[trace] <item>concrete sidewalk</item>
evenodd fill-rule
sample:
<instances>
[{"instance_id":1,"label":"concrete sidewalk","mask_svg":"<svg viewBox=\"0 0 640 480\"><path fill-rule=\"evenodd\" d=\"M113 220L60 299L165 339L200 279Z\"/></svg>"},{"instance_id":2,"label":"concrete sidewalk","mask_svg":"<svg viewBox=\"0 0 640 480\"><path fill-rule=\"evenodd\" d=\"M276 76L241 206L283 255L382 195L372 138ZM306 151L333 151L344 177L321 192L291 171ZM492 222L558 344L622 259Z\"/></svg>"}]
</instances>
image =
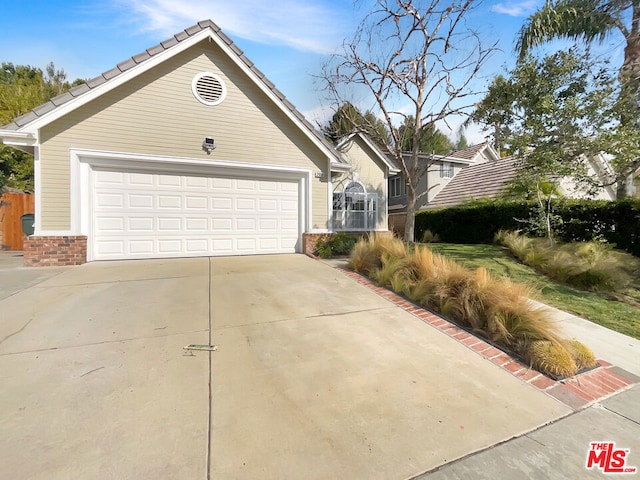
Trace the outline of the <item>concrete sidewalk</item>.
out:
<instances>
[{"instance_id":1,"label":"concrete sidewalk","mask_svg":"<svg viewBox=\"0 0 640 480\"><path fill-rule=\"evenodd\" d=\"M591 348L597 358L606 360L619 367L640 377L640 340L622 334L582 318L555 308L536 302L535 303L549 311L551 318L557 322L562 332L569 338L575 338Z\"/></svg>"},{"instance_id":2,"label":"concrete sidewalk","mask_svg":"<svg viewBox=\"0 0 640 480\"><path fill-rule=\"evenodd\" d=\"M6 251L0 250L0 300L8 297L24 289L37 284L62 272L71 267L58 267L36 268L23 266L23 253L19 251Z\"/></svg>"},{"instance_id":3,"label":"concrete sidewalk","mask_svg":"<svg viewBox=\"0 0 640 480\"><path fill-rule=\"evenodd\" d=\"M414 478L417 480L459 480L471 478L481 480L519 480L542 479L548 480L583 479L601 479L606 477L601 468L586 469L587 457L591 442L614 442L617 449L629 450L626 456L626 467L640 467L640 385L629 390L547 426L442 467L432 472ZM639 473L624 478L637 478Z\"/></svg>"}]
</instances>

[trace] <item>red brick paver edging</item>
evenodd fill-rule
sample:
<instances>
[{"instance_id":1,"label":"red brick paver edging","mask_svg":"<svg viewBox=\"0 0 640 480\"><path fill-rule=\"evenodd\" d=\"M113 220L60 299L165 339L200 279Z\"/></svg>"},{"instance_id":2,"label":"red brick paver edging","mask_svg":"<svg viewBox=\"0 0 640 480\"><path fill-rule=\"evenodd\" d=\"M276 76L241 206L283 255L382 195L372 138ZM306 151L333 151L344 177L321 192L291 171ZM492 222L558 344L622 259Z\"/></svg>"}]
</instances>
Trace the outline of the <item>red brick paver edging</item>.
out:
<instances>
[{"instance_id":1,"label":"red brick paver edging","mask_svg":"<svg viewBox=\"0 0 640 480\"><path fill-rule=\"evenodd\" d=\"M450 336L498 366L541 391L545 392L573 409L577 410L628 388L638 381L635 376L624 371L603 360L598 360L599 367L567 379L558 381L539 372L510 355L443 318L409 301L405 298L383 287L378 286L368 278L350 270L337 268L347 276L361 284L440 331Z\"/></svg>"}]
</instances>

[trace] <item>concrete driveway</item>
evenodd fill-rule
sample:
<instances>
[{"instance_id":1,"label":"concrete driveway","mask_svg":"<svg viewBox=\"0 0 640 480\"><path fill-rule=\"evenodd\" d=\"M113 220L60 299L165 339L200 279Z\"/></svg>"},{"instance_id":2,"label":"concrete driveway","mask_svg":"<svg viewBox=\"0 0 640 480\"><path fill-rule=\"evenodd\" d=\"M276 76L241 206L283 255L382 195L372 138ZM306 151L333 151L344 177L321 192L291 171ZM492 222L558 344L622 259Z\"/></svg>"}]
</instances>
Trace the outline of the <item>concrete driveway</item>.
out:
<instances>
[{"instance_id":1,"label":"concrete driveway","mask_svg":"<svg viewBox=\"0 0 640 480\"><path fill-rule=\"evenodd\" d=\"M328 266L300 255L106 262L62 269L50 278L14 291L0 302L0 478L69 478L138 479L142 478L405 479L537 427L569 413L568 408ZM211 343L219 348L214 352L184 352L183 345Z\"/></svg>"}]
</instances>

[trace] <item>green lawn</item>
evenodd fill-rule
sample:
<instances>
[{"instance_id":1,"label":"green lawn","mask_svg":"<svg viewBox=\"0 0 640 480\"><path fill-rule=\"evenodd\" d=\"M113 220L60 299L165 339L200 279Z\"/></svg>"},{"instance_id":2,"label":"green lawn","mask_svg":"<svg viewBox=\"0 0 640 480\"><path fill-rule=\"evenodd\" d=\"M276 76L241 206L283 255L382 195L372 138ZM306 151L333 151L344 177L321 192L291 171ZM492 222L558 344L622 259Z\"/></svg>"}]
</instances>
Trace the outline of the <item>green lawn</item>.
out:
<instances>
[{"instance_id":1,"label":"green lawn","mask_svg":"<svg viewBox=\"0 0 640 480\"><path fill-rule=\"evenodd\" d=\"M449 257L472 269L484 267L496 276L506 276L517 282L526 283L532 286L540 292L540 300L545 303L574 314L624 334L640 339L640 309L629 304L618 301L608 299L596 293L579 290L555 282L513 259L502 247L491 245L471 245L431 243L426 245L435 252Z\"/></svg>"}]
</instances>

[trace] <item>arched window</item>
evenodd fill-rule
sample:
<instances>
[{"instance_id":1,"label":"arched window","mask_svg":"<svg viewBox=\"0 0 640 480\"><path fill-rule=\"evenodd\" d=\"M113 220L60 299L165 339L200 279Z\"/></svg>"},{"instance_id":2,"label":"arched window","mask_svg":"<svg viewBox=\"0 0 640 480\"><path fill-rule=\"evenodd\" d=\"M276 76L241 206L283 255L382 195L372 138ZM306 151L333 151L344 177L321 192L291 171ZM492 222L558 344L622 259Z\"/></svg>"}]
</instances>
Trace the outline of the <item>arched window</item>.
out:
<instances>
[{"instance_id":1,"label":"arched window","mask_svg":"<svg viewBox=\"0 0 640 480\"><path fill-rule=\"evenodd\" d=\"M363 184L358 181L352 181L341 191L334 192L333 205L333 226L334 230L374 230L377 225L377 193L372 193L368 194Z\"/></svg>"}]
</instances>

